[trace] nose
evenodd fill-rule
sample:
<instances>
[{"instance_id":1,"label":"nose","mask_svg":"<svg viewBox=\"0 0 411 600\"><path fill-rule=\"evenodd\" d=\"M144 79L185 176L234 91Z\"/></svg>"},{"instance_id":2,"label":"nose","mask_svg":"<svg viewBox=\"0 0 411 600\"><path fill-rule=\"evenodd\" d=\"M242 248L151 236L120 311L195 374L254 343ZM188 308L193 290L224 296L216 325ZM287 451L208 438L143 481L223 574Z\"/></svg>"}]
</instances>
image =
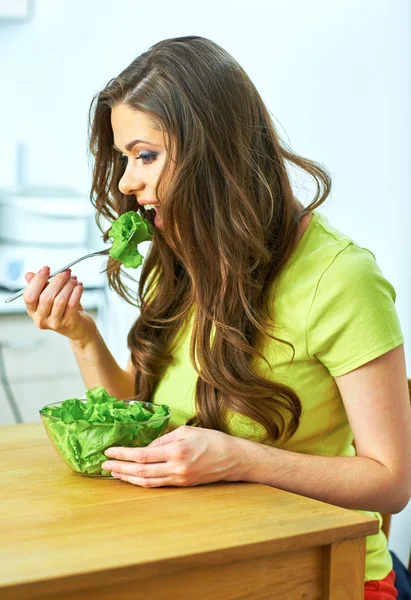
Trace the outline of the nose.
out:
<instances>
[{"instance_id":1,"label":"nose","mask_svg":"<svg viewBox=\"0 0 411 600\"><path fill-rule=\"evenodd\" d=\"M121 193L125 195L130 195L137 191L144 189L145 184L142 178L138 176L130 169L127 167L124 173L118 184L118 187Z\"/></svg>"}]
</instances>

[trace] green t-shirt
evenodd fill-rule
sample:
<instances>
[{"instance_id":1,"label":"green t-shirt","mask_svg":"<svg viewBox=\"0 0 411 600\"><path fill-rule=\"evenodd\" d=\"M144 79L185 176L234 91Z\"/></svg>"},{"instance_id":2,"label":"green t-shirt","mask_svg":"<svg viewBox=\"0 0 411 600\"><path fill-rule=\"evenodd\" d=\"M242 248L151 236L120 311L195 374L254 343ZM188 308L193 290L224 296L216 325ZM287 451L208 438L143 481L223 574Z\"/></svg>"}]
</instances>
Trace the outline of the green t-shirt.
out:
<instances>
[{"instance_id":1,"label":"green t-shirt","mask_svg":"<svg viewBox=\"0 0 411 600\"><path fill-rule=\"evenodd\" d=\"M292 348L266 337L259 346L270 366L260 359L255 360L254 367L260 374L286 384L297 392L301 400L303 411L298 430L288 442L271 444L290 451L323 456L355 456L352 430L334 377L345 374L398 346L404 342L395 306L395 290L384 277L372 253L330 225L327 218L315 210L312 219L289 261L270 291L269 299L273 306L275 329L269 332L293 344L295 351L294 361L290 364ZM192 311L173 355L174 360L154 391L151 402L167 404L172 409L171 429L184 424L195 414L194 393L197 375L191 363L189 354L190 334L195 313ZM379 533L366 538L366 559L365 580L379 580L384 578L393 567L385 535L380 529ZM258 442L263 438L263 429L259 424L237 413L231 413L230 432L234 436L245 437ZM382 519L379 512L357 511L378 518L381 527Z\"/></svg>"}]
</instances>

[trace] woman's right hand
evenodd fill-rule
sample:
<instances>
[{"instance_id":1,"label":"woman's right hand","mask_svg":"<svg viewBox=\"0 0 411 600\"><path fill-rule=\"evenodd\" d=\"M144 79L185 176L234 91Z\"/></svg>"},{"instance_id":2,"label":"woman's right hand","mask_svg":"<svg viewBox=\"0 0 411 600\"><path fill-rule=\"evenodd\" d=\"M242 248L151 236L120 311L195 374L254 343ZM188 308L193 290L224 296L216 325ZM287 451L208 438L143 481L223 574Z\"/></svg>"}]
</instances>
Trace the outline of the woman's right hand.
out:
<instances>
[{"instance_id":1,"label":"woman's right hand","mask_svg":"<svg viewBox=\"0 0 411 600\"><path fill-rule=\"evenodd\" d=\"M56 275L48 282L50 271L49 267L44 267L37 274L28 271L24 276L28 284L23 295L24 301L29 315L39 329L51 329L74 341L85 342L94 336L97 328L94 320L89 314L85 312L80 302L83 290L83 286L75 277L71 277L70 269Z\"/></svg>"}]
</instances>

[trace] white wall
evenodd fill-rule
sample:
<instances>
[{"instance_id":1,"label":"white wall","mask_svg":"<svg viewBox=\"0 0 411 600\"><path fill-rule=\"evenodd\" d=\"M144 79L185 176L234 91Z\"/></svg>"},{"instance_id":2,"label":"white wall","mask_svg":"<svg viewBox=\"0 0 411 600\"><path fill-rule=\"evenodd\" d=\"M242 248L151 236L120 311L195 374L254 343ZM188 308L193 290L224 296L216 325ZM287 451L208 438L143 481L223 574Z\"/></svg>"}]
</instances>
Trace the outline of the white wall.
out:
<instances>
[{"instance_id":1,"label":"white wall","mask_svg":"<svg viewBox=\"0 0 411 600\"><path fill-rule=\"evenodd\" d=\"M333 178L332 196L322 210L334 225L373 251L385 275L397 290L397 305L406 341L408 373L411 377L411 327L410 242L407 233L410 223L410 83L409 76L411 49L409 25L411 8L408 0L333 0L307 0L225 1L209 0L202 5L183 0L138 3L132 0L36 0L33 19L15 24L0 22L0 77L2 92L0 96L0 132L22 138L28 146L27 181L34 184L47 183L74 187L88 193L90 179L86 153L87 113L92 96L151 44L168 37L195 34L211 38L230 52L247 71L273 114L280 132L296 151L327 166ZM136 315L134 310L119 299L111 297L110 314L114 325L107 335L107 342L120 364L125 365L127 359L126 334ZM408 561L411 520L410 507L393 518L391 546L404 562Z\"/></svg>"}]
</instances>

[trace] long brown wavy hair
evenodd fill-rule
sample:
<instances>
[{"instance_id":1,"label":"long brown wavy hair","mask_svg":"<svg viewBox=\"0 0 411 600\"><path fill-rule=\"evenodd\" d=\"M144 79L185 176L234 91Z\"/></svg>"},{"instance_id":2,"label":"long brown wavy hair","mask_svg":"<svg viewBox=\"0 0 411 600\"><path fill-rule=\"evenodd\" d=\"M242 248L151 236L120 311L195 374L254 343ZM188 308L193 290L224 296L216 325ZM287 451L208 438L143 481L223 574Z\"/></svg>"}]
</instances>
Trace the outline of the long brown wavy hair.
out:
<instances>
[{"instance_id":1,"label":"long brown wavy hair","mask_svg":"<svg viewBox=\"0 0 411 600\"><path fill-rule=\"evenodd\" d=\"M109 227L104 231L100 223L102 215L110 222L126 211L137 211L150 222L151 214L138 205L135 196L122 194L117 187L125 169L113 148L113 135L110 118L112 108L120 104L145 113L156 127L167 134L167 157L155 190L155 198L160 203L164 230L153 227L153 238L141 269L137 300L121 279L130 276L122 271L120 263L110 258L106 270L110 288L141 311L128 334L128 344L135 369L135 399L147 402L172 360L172 351L193 307L195 311L190 349L191 360L198 375L195 391L196 415L187 423L228 433L227 410L240 413L262 425L267 435L266 440L290 439L298 427L302 410L300 399L291 388L260 376L254 372L252 363L256 356L268 363L257 347L257 336L266 336L290 346L294 357L294 348L291 343L269 334L267 328L276 326L273 308L267 305L268 292L296 247L298 224L302 217L322 204L330 193L331 179L327 170L287 149L277 133L269 113L251 80L233 57L216 43L198 35L162 40L138 57L93 98L89 114L89 145L94 161L90 199L96 209L96 220L106 242ZM300 167L315 180L317 190L313 201L305 208L293 195L285 161Z\"/></svg>"}]
</instances>

